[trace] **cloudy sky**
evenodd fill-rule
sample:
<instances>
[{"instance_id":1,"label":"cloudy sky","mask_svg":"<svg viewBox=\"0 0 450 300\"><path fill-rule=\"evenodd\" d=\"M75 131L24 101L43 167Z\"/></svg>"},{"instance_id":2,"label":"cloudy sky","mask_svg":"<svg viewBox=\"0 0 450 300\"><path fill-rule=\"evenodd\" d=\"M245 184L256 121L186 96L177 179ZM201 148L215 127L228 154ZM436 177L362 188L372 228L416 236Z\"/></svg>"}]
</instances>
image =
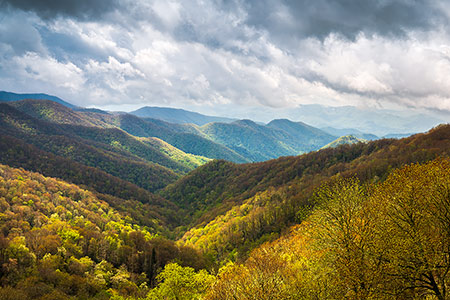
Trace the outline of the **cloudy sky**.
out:
<instances>
[{"instance_id":1,"label":"cloudy sky","mask_svg":"<svg viewBox=\"0 0 450 300\"><path fill-rule=\"evenodd\" d=\"M287 110L300 104L320 104L334 106L350 105L365 108L413 109L450 112L450 3L445 0L165 0L0 0L0 90L16 92L40 92L52 94L78 105L128 110L146 105L154 105L186 108L206 113L224 114L232 108L234 114L252 114L258 120L257 112L281 108Z\"/></svg>"}]
</instances>

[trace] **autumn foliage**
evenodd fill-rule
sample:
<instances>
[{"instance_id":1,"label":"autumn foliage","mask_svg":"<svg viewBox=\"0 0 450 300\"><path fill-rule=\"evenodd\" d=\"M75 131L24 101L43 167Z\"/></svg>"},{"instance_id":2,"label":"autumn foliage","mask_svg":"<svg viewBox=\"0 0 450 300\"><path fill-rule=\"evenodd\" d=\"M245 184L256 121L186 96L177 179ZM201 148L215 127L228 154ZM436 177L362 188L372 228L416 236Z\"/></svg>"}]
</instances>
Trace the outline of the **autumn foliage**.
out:
<instances>
[{"instance_id":1,"label":"autumn foliage","mask_svg":"<svg viewBox=\"0 0 450 300\"><path fill-rule=\"evenodd\" d=\"M287 236L256 249L245 263L225 266L219 274L218 280L208 294L207 299L449 299L448 290L450 282L450 160L440 158L426 164L415 164L393 171L382 184L361 184L358 180L339 178L317 190L314 197L318 205L310 217L300 225L293 228Z\"/></svg>"}]
</instances>

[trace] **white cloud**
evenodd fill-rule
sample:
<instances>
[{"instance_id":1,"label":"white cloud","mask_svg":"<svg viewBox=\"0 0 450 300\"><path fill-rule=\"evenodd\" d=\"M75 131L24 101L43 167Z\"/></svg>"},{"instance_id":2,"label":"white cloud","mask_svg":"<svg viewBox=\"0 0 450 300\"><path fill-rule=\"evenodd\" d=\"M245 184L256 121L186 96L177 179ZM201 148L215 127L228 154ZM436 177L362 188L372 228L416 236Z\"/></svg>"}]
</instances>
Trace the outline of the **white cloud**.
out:
<instances>
[{"instance_id":1,"label":"white cloud","mask_svg":"<svg viewBox=\"0 0 450 300\"><path fill-rule=\"evenodd\" d=\"M39 54L32 52L27 52L24 56L14 57L10 65L17 74L18 75L31 80L39 81L44 83L53 85L58 88L65 88L75 93L81 90L85 81L82 70L72 63L70 62L62 63L53 58L40 56Z\"/></svg>"},{"instance_id":2,"label":"white cloud","mask_svg":"<svg viewBox=\"0 0 450 300\"><path fill-rule=\"evenodd\" d=\"M151 6L154 11L157 15L163 22L166 26L172 29L177 26L181 19L180 11L181 7L180 3L173 1L159 0L155 0Z\"/></svg>"},{"instance_id":3,"label":"white cloud","mask_svg":"<svg viewBox=\"0 0 450 300\"><path fill-rule=\"evenodd\" d=\"M343 40L335 36L331 36L325 40L321 47L314 46L315 51L310 58L297 67L302 69L302 76L315 76L338 92L348 94L360 94L365 102L375 102L379 101L401 103L405 105L429 108L434 107L428 102L427 97L437 95L445 102L450 101L450 83L444 79L450 77L450 61L448 57L447 47L439 46L434 39L417 41L413 35L407 39L399 40L388 39L375 36L370 38L361 35L354 41Z\"/></svg>"}]
</instances>

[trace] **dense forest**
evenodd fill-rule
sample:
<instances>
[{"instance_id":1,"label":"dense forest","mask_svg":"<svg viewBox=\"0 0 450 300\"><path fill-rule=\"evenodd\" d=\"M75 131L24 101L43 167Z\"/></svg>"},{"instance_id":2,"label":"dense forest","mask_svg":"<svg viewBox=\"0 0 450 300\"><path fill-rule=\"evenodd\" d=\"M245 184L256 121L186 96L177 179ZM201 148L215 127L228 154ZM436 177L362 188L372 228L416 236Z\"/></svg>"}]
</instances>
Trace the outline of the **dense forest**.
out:
<instances>
[{"instance_id":1,"label":"dense forest","mask_svg":"<svg viewBox=\"0 0 450 300\"><path fill-rule=\"evenodd\" d=\"M0 299L105 299L126 300L159 299L448 299L450 248L450 125L441 125L427 132L402 139L387 139L339 145L297 156L288 156L262 162L237 164L228 160L213 160L182 149L201 149L246 162L233 145L224 146L211 140L212 133L204 130L212 126L184 125L88 110L75 110L52 103L26 100L0 106ZM275 120L265 135L295 134L296 127L309 130L313 141L320 133L304 124ZM232 122L228 130L235 130L236 125L262 130L262 126L244 121Z\"/></svg>"},{"instance_id":2,"label":"dense forest","mask_svg":"<svg viewBox=\"0 0 450 300\"><path fill-rule=\"evenodd\" d=\"M300 225L293 226L280 238L255 248L247 259L234 262L231 258L218 270L201 251L174 243L151 233L97 198L93 194L74 185L23 170L0 165L0 204L2 208L0 234L1 283L0 298L7 299L120 299L222 299L423 299L428 298L447 299L449 264L450 159L438 158L428 163L410 165L391 171L384 182L364 183L357 179L339 176L315 189L310 201L315 206L305 214Z\"/></svg>"},{"instance_id":3,"label":"dense forest","mask_svg":"<svg viewBox=\"0 0 450 300\"><path fill-rule=\"evenodd\" d=\"M363 184L359 180L339 177L317 189L313 197L317 208L299 225L292 227L288 233L279 239L255 249L244 263L229 263L220 270L216 280L204 299L448 299L450 260L450 226L450 160L440 158L428 163L410 165L391 172L384 182Z\"/></svg>"},{"instance_id":4,"label":"dense forest","mask_svg":"<svg viewBox=\"0 0 450 300\"><path fill-rule=\"evenodd\" d=\"M238 165L223 161L215 161L197 169L162 191L162 195L168 200L177 204L191 214L185 222L189 225L180 229L179 233L183 242L201 249L220 261L245 258L251 249L264 242L276 238L291 226L300 223L313 205L311 198L315 190L323 183L340 176L344 178L356 177L362 182L381 182L386 179L390 171L406 164L428 161L437 157L450 155L450 126L442 125L425 134L419 134L403 140L379 140L365 144L345 145L310 153L296 157L286 157L261 163Z\"/></svg>"},{"instance_id":5,"label":"dense forest","mask_svg":"<svg viewBox=\"0 0 450 300\"><path fill-rule=\"evenodd\" d=\"M2 212L0 216L0 242L1 280L0 299L108 299L114 295L144 296L155 283L158 277L156 272L170 262L176 262L177 266L192 267L198 270L206 267L206 260L197 250L183 246L178 246L173 242L151 233L144 227L137 225L130 217L121 214L90 192L71 184L35 173L0 165L0 203Z\"/></svg>"}]
</instances>

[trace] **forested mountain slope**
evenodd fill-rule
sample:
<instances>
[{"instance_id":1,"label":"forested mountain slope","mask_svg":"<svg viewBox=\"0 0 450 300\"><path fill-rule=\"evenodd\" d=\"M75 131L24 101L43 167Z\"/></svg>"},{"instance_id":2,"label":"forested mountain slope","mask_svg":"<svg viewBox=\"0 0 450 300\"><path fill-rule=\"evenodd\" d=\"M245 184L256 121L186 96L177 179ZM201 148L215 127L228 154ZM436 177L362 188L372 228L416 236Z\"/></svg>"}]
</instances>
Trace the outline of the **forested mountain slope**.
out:
<instances>
[{"instance_id":1,"label":"forested mountain slope","mask_svg":"<svg viewBox=\"0 0 450 300\"><path fill-rule=\"evenodd\" d=\"M166 188L162 193L166 198L192 213L187 223L191 222L192 229L187 232L181 240L211 253L222 259L234 252L238 257L273 235L281 232L290 225L301 222L312 204L310 198L314 190L325 181L332 179L336 176L347 177L357 176L362 182L383 181L391 169L415 162L425 162L439 156L448 156L450 152L450 125L442 125L425 134L420 134L401 140L378 140L364 144L346 145L310 153L296 157L285 157L275 160L260 163L239 165L222 161L215 161L199 168Z\"/></svg>"},{"instance_id":2,"label":"forested mountain slope","mask_svg":"<svg viewBox=\"0 0 450 300\"><path fill-rule=\"evenodd\" d=\"M392 172L383 183L362 184L359 180L338 178L333 182L319 188L315 193L316 209L299 225L293 227L281 238L263 245L251 253L244 264L228 264L218 275L218 280L209 291L206 299L356 299L448 299L450 285L449 260L450 240L448 236L450 201L450 160L439 158L431 162L421 165L409 165Z\"/></svg>"},{"instance_id":3,"label":"forested mountain slope","mask_svg":"<svg viewBox=\"0 0 450 300\"><path fill-rule=\"evenodd\" d=\"M336 135L330 134L322 130L306 124L302 122L295 122L285 119L276 119L268 123L265 127L281 130L289 134L288 138L282 140L285 144L289 145L298 151L308 152L320 149L323 145L335 139Z\"/></svg>"},{"instance_id":4,"label":"forested mountain slope","mask_svg":"<svg viewBox=\"0 0 450 300\"><path fill-rule=\"evenodd\" d=\"M159 232L168 233L171 227L180 224L180 220L177 206L169 202L163 198L133 184L93 167L89 167L66 158L47 152L41 150L16 138L0 134L0 155L1 163L16 167L21 167L27 170L35 171L48 176L60 178L64 180L81 186L95 193L97 197L106 201L113 207L132 216L134 220L146 226L154 232Z\"/></svg>"},{"instance_id":5,"label":"forested mountain slope","mask_svg":"<svg viewBox=\"0 0 450 300\"><path fill-rule=\"evenodd\" d=\"M126 180L151 191L164 187L168 183L175 180L178 176L171 170L158 164L147 161L113 145L101 143L93 140L88 140L76 135L96 132L95 128L86 127L74 128L69 125L63 125L41 121L23 113L6 104L0 104L0 133L20 139L43 150L60 156L65 157L85 165L98 168L112 175ZM103 132L99 135L103 138L108 135L108 131Z\"/></svg>"},{"instance_id":6,"label":"forested mountain slope","mask_svg":"<svg viewBox=\"0 0 450 300\"><path fill-rule=\"evenodd\" d=\"M113 127L113 115L93 113L74 110L59 103L49 100L33 100L27 99L25 100L18 101L7 103L10 105L26 114L27 114L35 118L50 122L61 124L66 124L86 126L90 127L95 126L104 128Z\"/></svg>"},{"instance_id":7,"label":"forested mountain slope","mask_svg":"<svg viewBox=\"0 0 450 300\"><path fill-rule=\"evenodd\" d=\"M193 249L181 246L152 234L144 227L138 226L133 219L120 213L90 192L71 184L35 173L0 165L0 276L1 282L0 299L109 299L113 295L135 296L144 296L156 282L155 278L160 269L169 262L175 259L182 265L195 267L196 269L205 267L205 259Z\"/></svg>"},{"instance_id":8,"label":"forested mountain slope","mask_svg":"<svg viewBox=\"0 0 450 300\"><path fill-rule=\"evenodd\" d=\"M204 137L204 135L188 126L184 126L179 124L172 124L158 120L152 119L144 119L128 114L119 114L101 113L83 110L72 110L52 101L23 100L23 101L8 103L21 111L36 118L54 123L76 125L80 125L88 127L117 128L121 129L136 137L156 137L189 154L211 158L222 159L226 159L237 163L250 161L224 146L216 143Z\"/></svg>"},{"instance_id":9,"label":"forested mountain slope","mask_svg":"<svg viewBox=\"0 0 450 300\"><path fill-rule=\"evenodd\" d=\"M223 145L214 142L197 134L186 132L180 132L180 128L175 130L171 128L170 124L159 120L153 121L149 119L144 120L138 117L127 114L117 116L119 127L122 129L135 136L142 137L156 137L161 139L175 147L185 152L203 156L215 159L224 159L240 163L245 162L249 162L249 160ZM179 124L174 127L179 128ZM160 125L162 123L165 125Z\"/></svg>"},{"instance_id":10,"label":"forested mountain slope","mask_svg":"<svg viewBox=\"0 0 450 300\"><path fill-rule=\"evenodd\" d=\"M275 120L266 125L261 125L249 120L241 120L230 123L210 123L200 127L193 124L175 124L152 118L140 118L131 114L99 112L84 110L73 110L51 101L22 100L10 104L22 112L39 119L60 124L79 125L88 127L119 128L134 136L141 137L156 137L187 153L215 159L223 159L239 163L266 160L291 155L296 155L318 149L337 138L319 129L298 122L292 122L288 120Z\"/></svg>"},{"instance_id":11,"label":"forested mountain slope","mask_svg":"<svg viewBox=\"0 0 450 300\"><path fill-rule=\"evenodd\" d=\"M249 120L241 120L230 123L210 123L199 128L200 131L214 141L223 144L253 161L262 161L280 157L280 156L297 155L317 149L337 138L329 134L318 129L299 122L298 123L287 120L275 120L266 125L261 125Z\"/></svg>"},{"instance_id":12,"label":"forested mountain slope","mask_svg":"<svg viewBox=\"0 0 450 300\"><path fill-rule=\"evenodd\" d=\"M214 141L225 145L243 156L248 158L252 161L262 161L282 156L297 154L296 150L280 142L280 137L285 134L283 131L268 130L265 126L259 125L249 120L241 120L230 123L211 123L201 127L201 131Z\"/></svg>"}]
</instances>

